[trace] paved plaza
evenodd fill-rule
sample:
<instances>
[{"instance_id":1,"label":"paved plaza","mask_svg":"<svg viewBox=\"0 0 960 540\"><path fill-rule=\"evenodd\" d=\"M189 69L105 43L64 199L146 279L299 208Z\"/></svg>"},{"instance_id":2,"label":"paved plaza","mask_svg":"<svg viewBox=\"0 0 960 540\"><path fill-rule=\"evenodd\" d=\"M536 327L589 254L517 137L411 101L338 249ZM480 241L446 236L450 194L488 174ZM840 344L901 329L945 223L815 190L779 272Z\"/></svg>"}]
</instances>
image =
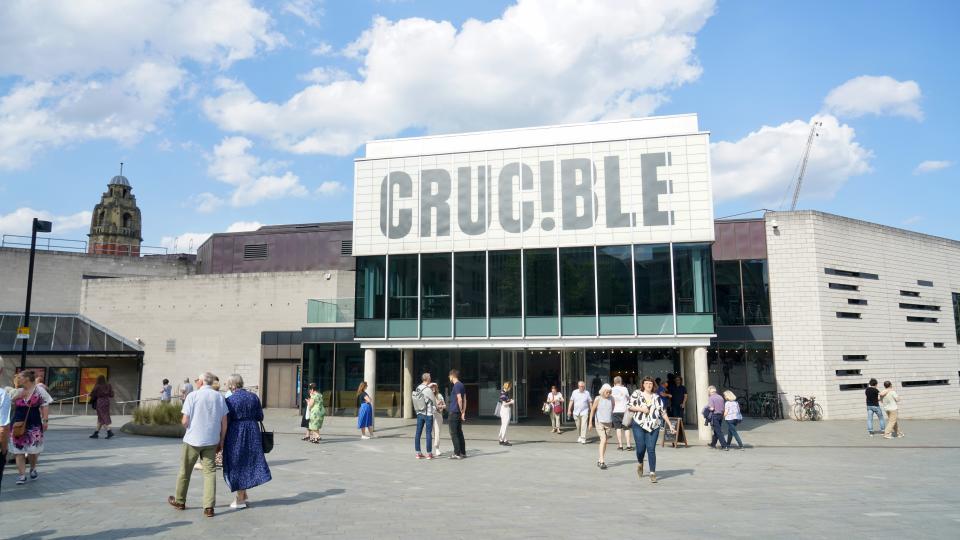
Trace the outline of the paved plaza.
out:
<instances>
[{"instance_id":1,"label":"paved plaza","mask_svg":"<svg viewBox=\"0 0 960 540\"><path fill-rule=\"evenodd\" d=\"M282 538L305 537L373 538L576 538L636 536L655 529L658 537L683 538L861 538L876 537L953 538L960 527L960 424L956 421L906 421L906 438L892 441L867 437L860 422L746 422L741 434L752 447L744 451L719 452L699 445L679 449L658 448L658 484L637 480L634 454L611 449L606 472L596 469L596 445L577 445L573 433L551 436L546 427L524 426L513 429L514 447L497 446L492 425L467 424L468 460L415 461L410 428L399 422L380 421L379 438L362 442L350 428L350 419L330 418L322 445L303 444L295 433L296 417L272 413L267 425L286 432L278 435L276 449L269 456L274 481L250 492L252 507L235 512L229 508L230 496L220 476L216 518L202 518L200 507L200 472L195 474L185 512L174 511L164 500L173 492L180 441L120 434L112 440L88 440L90 417L55 417L40 468L40 480L16 487L12 466L7 467L0 499L0 537L22 539L87 538Z\"/></svg>"}]
</instances>

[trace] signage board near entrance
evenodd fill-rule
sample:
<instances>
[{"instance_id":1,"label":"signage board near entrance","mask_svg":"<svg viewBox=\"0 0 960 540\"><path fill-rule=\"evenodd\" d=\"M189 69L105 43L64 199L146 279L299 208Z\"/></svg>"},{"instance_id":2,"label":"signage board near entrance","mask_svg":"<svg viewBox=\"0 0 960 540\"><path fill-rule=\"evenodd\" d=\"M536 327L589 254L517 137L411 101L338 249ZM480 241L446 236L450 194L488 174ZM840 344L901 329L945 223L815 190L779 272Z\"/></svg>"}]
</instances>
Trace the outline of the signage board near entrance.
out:
<instances>
[{"instance_id":1,"label":"signage board near entrance","mask_svg":"<svg viewBox=\"0 0 960 540\"><path fill-rule=\"evenodd\" d=\"M18 327L16 339L18 340L25 339L30 339L30 327Z\"/></svg>"},{"instance_id":2,"label":"signage board near entrance","mask_svg":"<svg viewBox=\"0 0 960 540\"><path fill-rule=\"evenodd\" d=\"M661 444L662 447L668 443L675 448L681 444L685 447L689 447L687 440L683 424L683 420L680 418L671 418L670 423L673 429L672 431L669 429L664 429Z\"/></svg>"}]
</instances>

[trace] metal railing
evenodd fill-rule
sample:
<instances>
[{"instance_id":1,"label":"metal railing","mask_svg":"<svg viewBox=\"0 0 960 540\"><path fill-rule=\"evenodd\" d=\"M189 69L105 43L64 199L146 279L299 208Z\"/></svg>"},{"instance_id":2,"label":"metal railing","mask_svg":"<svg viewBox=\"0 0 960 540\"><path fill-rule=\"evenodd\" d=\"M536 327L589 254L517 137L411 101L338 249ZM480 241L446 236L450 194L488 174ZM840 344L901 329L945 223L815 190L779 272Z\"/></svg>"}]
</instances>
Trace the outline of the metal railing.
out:
<instances>
[{"instance_id":1,"label":"metal railing","mask_svg":"<svg viewBox=\"0 0 960 540\"><path fill-rule=\"evenodd\" d=\"M73 397L56 400L50 403L49 408L59 404L58 415L63 415L63 407L66 402L70 402L71 408L70 415L75 415L75 409L78 404L79 399L89 397L89 394L81 394ZM89 407L87 402L81 404L84 411L84 415L88 414Z\"/></svg>"},{"instance_id":2,"label":"metal railing","mask_svg":"<svg viewBox=\"0 0 960 540\"><path fill-rule=\"evenodd\" d=\"M170 251L167 247L114 243L95 243L91 245L85 240L79 240L38 236L36 249L43 251L55 251L77 253L84 253L91 252L95 254L135 256L156 255L167 255ZM29 249L31 244L31 236L27 236L11 234L2 234L0 238L0 248L16 248Z\"/></svg>"},{"instance_id":3,"label":"metal railing","mask_svg":"<svg viewBox=\"0 0 960 540\"><path fill-rule=\"evenodd\" d=\"M70 416L76 416L76 406L81 405L83 410L83 415L88 415L90 410L89 401L80 403L81 398L88 398L90 394L83 394L72 397L56 400L50 403L49 407L58 406L57 415L63 415L63 408L66 403L70 403ZM133 405L137 406L144 404L161 401L159 397L153 398L146 398L138 400L114 401L113 406L120 406L121 416L126 416L127 407ZM253 386L245 387L245 389L260 397L259 388L258 384ZM180 403L179 397L171 398L171 402L175 400ZM221 390L222 395L227 391Z\"/></svg>"}]
</instances>

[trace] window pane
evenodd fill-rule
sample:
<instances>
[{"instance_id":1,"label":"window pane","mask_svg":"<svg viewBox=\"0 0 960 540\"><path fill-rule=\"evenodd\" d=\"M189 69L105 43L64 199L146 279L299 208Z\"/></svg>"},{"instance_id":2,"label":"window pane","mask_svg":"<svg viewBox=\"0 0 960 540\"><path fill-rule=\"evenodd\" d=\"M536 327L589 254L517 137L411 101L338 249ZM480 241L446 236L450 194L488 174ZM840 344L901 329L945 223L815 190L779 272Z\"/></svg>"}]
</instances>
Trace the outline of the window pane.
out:
<instances>
[{"instance_id":1,"label":"window pane","mask_svg":"<svg viewBox=\"0 0 960 540\"><path fill-rule=\"evenodd\" d=\"M957 341L960 345L960 293L952 293L954 313L956 333Z\"/></svg>"},{"instance_id":2,"label":"window pane","mask_svg":"<svg viewBox=\"0 0 960 540\"><path fill-rule=\"evenodd\" d=\"M713 313L713 298L712 261L711 248L709 244L674 244L674 275L676 295L677 313Z\"/></svg>"},{"instance_id":3,"label":"window pane","mask_svg":"<svg viewBox=\"0 0 960 540\"><path fill-rule=\"evenodd\" d=\"M744 307L746 324L751 325L771 325L770 314L768 269L766 260L744 260L742 266Z\"/></svg>"},{"instance_id":4,"label":"window pane","mask_svg":"<svg viewBox=\"0 0 960 540\"><path fill-rule=\"evenodd\" d=\"M383 319L385 311L384 297L385 279L385 256L376 256L374 257L357 257L356 284L356 319Z\"/></svg>"},{"instance_id":5,"label":"window pane","mask_svg":"<svg viewBox=\"0 0 960 540\"><path fill-rule=\"evenodd\" d=\"M308 343L303 346L303 369L301 399L305 400L308 396L308 384L314 383L323 396L324 404L328 414L334 414L332 401L333 389L334 343Z\"/></svg>"},{"instance_id":6,"label":"window pane","mask_svg":"<svg viewBox=\"0 0 960 540\"><path fill-rule=\"evenodd\" d=\"M451 253L437 253L421 255L421 291L422 295L421 306L423 319L449 319L451 315Z\"/></svg>"},{"instance_id":7,"label":"window pane","mask_svg":"<svg viewBox=\"0 0 960 540\"><path fill-rule=\"evenodd\" d=\"M485 290L486 264L484 252L454 253L455 299L456 318L482 318L486 316L485 298L486 294Z\"/></svg>"},{"instance_id":8,"label":"window pane","mask_svg":"<svg viewBox=\"0 0 960 540\"><path fill-rule=\"evenodd\" d=\"M515 249L510 251L495 251L489 252L489 265L490 275L488 279L490 290L490 317L519 317L521 313L521 281L520 251Z\"/></svg>"},{"instance_id":9,"label":"window pane","mask_svg":"<svg viewBox=\"0 0 960 540\"><path fill-rule=\"evenodd\" d=\"M740 261L723 261L715 263L716 276L717 319L718 325L743 325L743 318L741 298L740 271Z\"/></svg>"},{"instance_id":10,"label":"window pane","mask_svg":"<svg viewBox=\"0 0 960 540\"><path fill-rule=\"evenodd\" d=\"M364 376L364 354L358 342L354 344L337 344L336 349L335 380L336 414L353 415L357 414L356 391Z\"/></svg>"},{"instance_id":11,"label":"window pane","mask_svg":"<svg viewBox=\"0 0 960 540\"><path fill-rule=\"evenodd\" d=\"M389 257L389 316L391 320L404 319L417 319L417 255L398 255Z\"/></svg>"},{"instance_id":12,"label":"window pane","mask_svg":"<svg viewBox=\"0 0 960 540\"><path fill-rule=\"evenodd\" d=\"M593 248L560 248L561 297L562 314L566 316L595 316L594 275L594 259ZM538 276L532 276L538 281Z\"/></svg>"},{"instance_id":13,"label":"window pane","mask_svg":"<svg viewBox=\"0 0 960 540\"><path fill-rule=\"evenodd\" d=\"M634 250L637 314L672 314L671 304L670 279L670 253L668 245L635 245Z\"/></svg>"},{"instance_id":14,"label":"window pane","mask_svg":"<svg viewBox=\"0 0 960 540\"><path fill-rule=\"evenodd\" d=\"M402 413L402 400L401 396L402 384L401 352L397 350L377 350L377 357L376 391L374 403L375 414L380 416L395 417L400 417Z\"/></svg>"},{"instance_id":15,"label":"window pane","mask_svg":"<svg viewBox=\"0 0 960 540\"><path fill-rule=\"evenodd\" d=\"M599 310L600 315L633 315L631 278L631 261L630 246L597 247L597 279Z\"/></svg>"},{"instance_id":16,"label":"window pane","mask_svg":"<svg viewBox=\"0 0 960 540\"><path fill-rule=\"evenodd\" d=\"M524 256L525 313L527 317L538 316L557 316L557 255L555 249L539 249L537 250L524 250Z\"/></svg>"}]
</instances>

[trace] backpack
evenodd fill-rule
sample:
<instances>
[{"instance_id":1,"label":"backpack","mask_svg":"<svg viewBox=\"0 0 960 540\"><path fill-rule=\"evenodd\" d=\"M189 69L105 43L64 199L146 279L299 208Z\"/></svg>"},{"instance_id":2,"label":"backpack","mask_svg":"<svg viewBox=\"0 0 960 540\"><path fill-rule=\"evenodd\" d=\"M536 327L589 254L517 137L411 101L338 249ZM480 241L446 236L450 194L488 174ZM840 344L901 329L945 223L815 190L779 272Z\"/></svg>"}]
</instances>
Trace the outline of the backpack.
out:
<instances>
[{"instance_id":1,"label":"backpack","mask_svg":"<svg viewBox=\"0 0 960 540\"><path fill-rule=\"evenodd\" d=\"M424 414L427 410L427 401L423 393L425 386L419 386L413 391L412 396L412 401L414 409L417 414Z\"/></svg>"}]
</instances>

